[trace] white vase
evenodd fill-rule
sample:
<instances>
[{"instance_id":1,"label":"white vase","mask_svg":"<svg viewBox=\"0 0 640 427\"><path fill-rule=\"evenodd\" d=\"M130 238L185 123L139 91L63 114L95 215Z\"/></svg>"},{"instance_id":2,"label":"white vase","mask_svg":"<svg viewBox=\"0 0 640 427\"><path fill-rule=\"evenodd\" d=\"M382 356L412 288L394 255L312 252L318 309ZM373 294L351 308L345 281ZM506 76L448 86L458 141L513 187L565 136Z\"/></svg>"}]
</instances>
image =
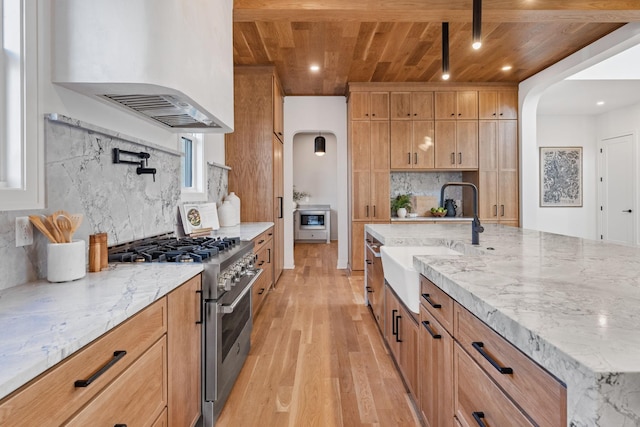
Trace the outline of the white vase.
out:
<instances>
[{"instance_id":1,"label":"white vase","mask_svg":"<svg viewBox=\"0 0 640 427\"><path fill-rule=\"evenodd\" d=\"M241 221L240 214L241 216L241 203L240 199L234 192L230 192L230 193L225 199L225 201L230 201L234 208L236 214L234 219L235 225L239 224Z\"/></svg>"},{"instance_id":2,"label":"white vase","mask_svg":"<svg viewBox=\"0 0 640 427\"><path fill-rule=\"evenodd\" d=\"M218 209L218 217L220 226L223 227L234 226L238 224L236 221L236 212L234 207L230 201L224 201Z\"/></svg>"},{"instance_id":3,"label":"white vase","mask_svg":"<svg viewBox=\"0 0 640 427\"><path fill-rule=\"evenodd\" d=\"M398 208L397 211L397 216L400 218L405 218L407 214L407 209L405 208Z\"/></svg>"}]
</instances>

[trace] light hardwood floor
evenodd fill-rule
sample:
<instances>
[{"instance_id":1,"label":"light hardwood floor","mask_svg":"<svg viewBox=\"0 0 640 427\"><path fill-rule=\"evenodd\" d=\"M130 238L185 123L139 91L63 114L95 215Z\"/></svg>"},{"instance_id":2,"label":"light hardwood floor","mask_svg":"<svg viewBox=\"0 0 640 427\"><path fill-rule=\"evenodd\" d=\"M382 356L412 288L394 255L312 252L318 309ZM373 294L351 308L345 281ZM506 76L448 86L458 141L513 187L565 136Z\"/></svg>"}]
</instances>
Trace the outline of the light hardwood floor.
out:
<instances>
[{"instance_id":1,"label":"light hardwood floor","mask_svg":"<svg viewBox=\"0 0 640 427\"><path fill-rule=\"evenodd\" d=\"M234 426L324 426L420 426L411 401L388 353L369 309L363 303L363 276L348 277L346 270L337 270L337 242L329 244L295 244L295 269L284 271L275 289L270 292L254 324L251 352L215 427Z\"/></svg>"}]
</instances>

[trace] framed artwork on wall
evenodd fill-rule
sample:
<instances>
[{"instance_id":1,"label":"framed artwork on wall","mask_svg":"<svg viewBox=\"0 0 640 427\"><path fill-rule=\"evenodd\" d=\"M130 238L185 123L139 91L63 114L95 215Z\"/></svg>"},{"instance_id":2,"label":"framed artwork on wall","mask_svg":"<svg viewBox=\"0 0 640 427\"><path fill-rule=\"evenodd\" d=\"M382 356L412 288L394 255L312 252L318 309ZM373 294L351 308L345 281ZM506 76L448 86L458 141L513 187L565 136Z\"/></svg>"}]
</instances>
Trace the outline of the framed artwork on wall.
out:
<instances>
[{"instance_id":1,"label":"framed artwork on wall","mask_svg":"<svg viewBox=\"0 0 640 427\"><path fill-rule=\"evenodd\" d=\"M581 207L583 203L582 198L582 147L540 147L540 207Z\"/></svg>"}]
</instances>

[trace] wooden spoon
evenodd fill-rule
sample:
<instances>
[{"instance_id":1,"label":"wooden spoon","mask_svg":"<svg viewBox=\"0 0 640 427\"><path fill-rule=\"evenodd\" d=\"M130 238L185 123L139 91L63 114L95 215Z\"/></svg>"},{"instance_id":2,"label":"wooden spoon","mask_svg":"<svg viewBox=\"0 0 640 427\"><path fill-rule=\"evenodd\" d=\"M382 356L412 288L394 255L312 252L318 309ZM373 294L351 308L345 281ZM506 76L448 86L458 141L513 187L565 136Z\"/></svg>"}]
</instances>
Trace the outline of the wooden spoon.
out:
<instances>
[{"instance_id":1,"label":"wooden spoon","mask_svg":"<svg viewBox=\"0 0 640 427\"><path fill-rule=\"evenodd\" d=\"M72 235L78 229L81 224L83 219L83 215L81 214L73 214L68 217L70 218L73 225L72 231Z\"/></svg>"},{"instance_id":2,"label":"wooden spoon","mask_svg":"<svg viewBox=\"0 0 640 427\"><path fill-rule=\"evenodd\" d=\"M43 221L43 220L40 216L34 215L30 215L29 218L32 224L44 235L46 236L51 243L58 243L56 239L51 233Z\"/></svg>"},{"instance_id":3,"label":"wooden spoon","mask_svg":"<svg viewBox=\"0 0 640 427\"><path fill-rule=\"evenodd\" d=\"M55 222L63 237L63 241L66 243L71 243L71 239L73 234L73 224L70 218L64 214L60 214L56 217Z\"/></svg>"}]
</instances>

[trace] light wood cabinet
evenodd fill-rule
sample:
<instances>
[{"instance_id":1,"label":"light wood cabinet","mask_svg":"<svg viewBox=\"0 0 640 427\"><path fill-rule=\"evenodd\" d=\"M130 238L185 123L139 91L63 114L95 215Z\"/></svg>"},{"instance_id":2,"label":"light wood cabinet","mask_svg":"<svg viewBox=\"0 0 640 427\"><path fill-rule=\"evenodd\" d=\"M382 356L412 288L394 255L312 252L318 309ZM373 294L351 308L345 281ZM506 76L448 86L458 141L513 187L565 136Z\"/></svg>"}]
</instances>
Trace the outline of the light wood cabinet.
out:
<instances>
[{"instance_id":1,"label":"light wood cabinet","mask_svg":"<svg viewBox=\"0 0 640 427\"><path fill-rule=\"evenodd\" d=\"M435 169L457 169L474 170L478 168L478 121L467 120L449 121L442 121L435 120Z\"/></svg>"},{"instance_id":2,"label":"light wood cabinet","mask_svg":"<svg viewBox=\"0 0 640 427\"><path fill-rule=\"evenodd\" d=\"M433 169L435 165L434 121L407 121L391 120L390 142L390 161L391 169L398 169L402 170L411 169Z\"/></svg>"},{"instance_id":3,"label":"light wood cabinet","mask_svg":"<svg viewBox=\"0 0 640 427\"><path fill-rule=\"evenodd\" d=\"M274 95L280 91L274 67L268 66L239 66L234 69L234 93L235 131L225 135L225 163L232 168L229 172L229 191L235 192L242 201L241 208L241 221L246 222L274 222L274 245L273 252L274 284L278 279L283 268L284 236L283 199L284 195L283 180L283 146L274 124L279 113L274 114L274 104L280 105L280 101L276 101Z\"/></svg>"},{"instance_id":4,"label":"light wood cabinet","mask_svg":"<svg viewBox=\"0 0 640 427\"><path fill-rule=\"evenodd\" d=\"M432 120L434 117L434 104L432 91L421 91L417 92L390 92L390 118L393 120Z\"/></svg>"},{"instance_id":5,"label":"light wood cabinet","mask_svg":"<svg viewBox=\"0 0 640 427\"><path fill-rule=\"evenodd\" d=\"M516 120L518 117L518 93L514 90L504 91L479 91L478 96L478 101L479 119L494 120Z\"/></svg>"},{"instance_id":6,"label":"light wood cabinet","mask_svg":"<svg viewBox=\"0 0 640 427\"><path fill-rule=\"evenodd\" d=\"M349 96L349 100L350 120L389 120L389 92L351 92Z\"/></svg>"},{"instance_id":7,"label":"light wood cabinet","mask_svg":"<svg viewBox=\"0 0 640 427\"><path fill-rule=\"evenodd\" d=\"M407 310L389 286L385 286L385 337L403 377L411 393L416 397L418 389L418 325L412 314Z\"/></svg>"},{"instance_id":8,"label":"light wood cabinet","mask_svg":"<svg viewBox=\"0 0 640 427\"><path fill-rule=\"evenodd\" d=\"M427 426L432 427L452 427L454 422L453 387L453 339L449 333L429 312L422 304L420 310L419 353L418 357L419 371L419 392L418 399L421 412Z\"/></svg>"},{"instance_id":9,"label":"light wood cabinet","mask_svg":"<svg viewBox=\"0 0 640 427\"><path fill-rule=\"evenodd\" d=\"M517 120L479 121L479 149L482 154L480 158L478 175L479 195L479 212L481 221L500 223L517 226L519 219L518 161Z\"/></svg>"},{"instance_id":10,"label":"light wood cabinet","mask_svg":"<svg viewBox=\"0 0 640 427\"><path fill-rule=\"evenodd\" d=\"M474 90L467 90L465 91L436 91L434 95L435 115L435 120L467 120L478 119L478 92Z\"/></svg>"},{"instance_id":11,"label":"light wood cabinet","mask_svg":"<svg viewBox=\"0 0 640 427\"><path fill-rule=\"evenodd\" d=\"M190 427L195 425L201 413L201 344L202 338L201 309L201 276L198 275L167 295L168 315L168 357L170 369L168 379L169 425Z\"/></svg>"},{"instance_id":12,"label":"light wood cabinet","mask_svg":"<svg viewBox=\"0 0 640 427\"><path fill-rule=\"evenodd\" d=\"M111 383L94 399L79 412L63 425L70 427L85 427L91 425L100 426L115 425L140 426L151 425L167 405L167 349L166 336L157 342L139 358L121 375ZM195 406L199 407L200 401L195 401ZM194 424L175 424L185 426ZM199 348L193 350L199 353Z\"/></svg>"},{"instance_id":13,"label":"light wood cabinet","mask_svg":"<svg viewBox=\"0 0 640 427\"><path fill-rule=\"evenodd\" d=\"M273 80L273 129L274 133L281 142L284 142L284 110L283 112L284 104L284 98L283 93L279 79L274 75Z\"/></svg>"},{"instance_id":14,"label":"light wood cabinet","mask_svg":"<svg viewBox=\"0 0 640 427\"><path fill-rule=\"evenodd\" d=\"M254 253L257 257L255 266L263 270L263 272L254 284L252 288L252 311L255 318L263 304L273 284L273 266L274 262L272 257L273 255L273 228L262 233L253 240L254 244Z\"/></svg>"},{"instance_id":15,"label":"light wood cabinet","mask_svg":"<svg viewBox=\"0 0 640 427\"><path fill-rule=\"evenodd\" d=\"M384 330L384 275L380 253L380 248L381 244L374 238L367 234L366 239L366 250L365 254L366 260L365 278L368 303L371 308L372 312L380 330Z\"/></svg>"}]
</instances>

